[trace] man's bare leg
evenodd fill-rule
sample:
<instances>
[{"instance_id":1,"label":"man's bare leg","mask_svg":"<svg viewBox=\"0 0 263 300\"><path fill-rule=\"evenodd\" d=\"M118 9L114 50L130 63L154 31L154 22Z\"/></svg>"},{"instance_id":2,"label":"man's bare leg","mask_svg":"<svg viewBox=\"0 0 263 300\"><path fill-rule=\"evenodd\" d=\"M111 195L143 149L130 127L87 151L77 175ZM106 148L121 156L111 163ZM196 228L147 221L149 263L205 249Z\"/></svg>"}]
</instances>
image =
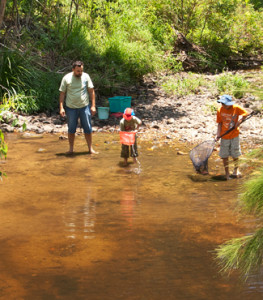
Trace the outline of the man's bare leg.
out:
<instances>
[{"instance_id":1,"label":"man's bare leg","mask_svg":"<svg viewBox=\"0 0 263 300\"><path fill-rule=\"evenodd\" d=\"M99 153L95 151L92 147L92 134L84 133L87 144L89 149L89 153L92 154L96 154Z\"/></svg>"},{"instance_id":2,"label":"man's bare leg","mask_svg":"<svg viewBox=\"0 0 263 300\"><path fill-rule=\"evenodd\" d=\"M225 170L226 179L229 180L230 179L229 170L229 162L228 158L223 158L223 163Z\"/></svg>"},{"instance_id":3,"label":"man's bare leg","mask_svg":"<svg viewBox=\"0 0 263 300\"><path fill-rule=\"evenodd\" d=\"M74 146L75 134L75 133L68 133L69 149L70 150L66 153L71 154L73 153Z\"/></svg>"}]
</instances>

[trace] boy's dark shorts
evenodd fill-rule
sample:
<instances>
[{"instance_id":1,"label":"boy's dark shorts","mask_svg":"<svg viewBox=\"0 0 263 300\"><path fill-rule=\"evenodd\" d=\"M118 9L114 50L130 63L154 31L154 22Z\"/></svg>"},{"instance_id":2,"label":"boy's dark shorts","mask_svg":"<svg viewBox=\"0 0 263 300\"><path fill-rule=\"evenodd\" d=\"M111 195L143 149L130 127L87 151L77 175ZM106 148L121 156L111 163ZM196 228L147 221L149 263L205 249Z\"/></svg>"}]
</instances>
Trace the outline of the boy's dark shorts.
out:
<instances>
[{"instance_id":1,"label":"boy's dark shorts","mask_svg":"<svg viewBox=\"0 0 263 300\"><path fill-rule=\"evenodd\" d=\"M137 145L137 144L136 139L134 145L131 146L125 145L122 144L121 157L123 158L136 157L138 156Z\"/></svg>"}]
</instances>

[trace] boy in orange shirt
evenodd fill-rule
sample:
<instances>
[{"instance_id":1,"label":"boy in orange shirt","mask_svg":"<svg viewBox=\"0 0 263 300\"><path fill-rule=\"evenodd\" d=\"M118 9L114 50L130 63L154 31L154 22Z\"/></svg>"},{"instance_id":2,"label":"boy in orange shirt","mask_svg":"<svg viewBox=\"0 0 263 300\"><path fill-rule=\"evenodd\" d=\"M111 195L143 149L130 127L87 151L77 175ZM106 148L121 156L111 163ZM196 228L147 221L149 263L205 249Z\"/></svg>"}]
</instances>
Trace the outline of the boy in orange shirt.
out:
<instances>
[{"instance_id":1,"label":"boy in orange shirt","mask_svg":"<svg viewBox=\"0 0 263 300\"><path fill-rule=\"evenodd\" d=\"M239 126L242 120L248 115L247 111L238 105L233 101L231 96L227 95L223 95L217 102L223 105L218 109L217 114L217 121L218 125L217 136L217 140L219 140L221 135L225 133L228 130L233 127L235 128L223 137L221 139L219 156L223 159L223 164L225 169L226 179L228 180L230 179L228 159L230 155L234 162L234 170L231 176L235 178L240 178L241 174L238 169L238 158L241 154L240 144L239 137ZM239 116L243 117L239 121Z\"/></svg>"}]
</instances>

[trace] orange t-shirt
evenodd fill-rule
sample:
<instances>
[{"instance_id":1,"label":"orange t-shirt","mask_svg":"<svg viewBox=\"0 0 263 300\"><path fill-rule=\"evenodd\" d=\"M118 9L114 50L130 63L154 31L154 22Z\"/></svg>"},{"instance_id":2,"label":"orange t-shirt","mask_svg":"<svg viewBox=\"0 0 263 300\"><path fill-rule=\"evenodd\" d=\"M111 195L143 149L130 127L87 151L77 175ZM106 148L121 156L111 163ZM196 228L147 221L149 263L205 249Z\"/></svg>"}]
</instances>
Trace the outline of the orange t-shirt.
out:
<instances>
[{"instance_id":1,"label":"orange t-shirt","mask_svg":"<svg viewBox=\"0 0 263 300\"><path fill-rule=\"evenodd\" d=\"M220 135L224 134L227 130L233 127L238 121L238 117L241 116L245 116L249 113L247 111L238 105L235 104L230 107L232 108L227 109L222 106L218 109L217 114L217 123L222 123L222 125ZM239 128L236 128L221 138L223 139L231 139L237 137L239 134Z\"/></svg>"}]
</instances>

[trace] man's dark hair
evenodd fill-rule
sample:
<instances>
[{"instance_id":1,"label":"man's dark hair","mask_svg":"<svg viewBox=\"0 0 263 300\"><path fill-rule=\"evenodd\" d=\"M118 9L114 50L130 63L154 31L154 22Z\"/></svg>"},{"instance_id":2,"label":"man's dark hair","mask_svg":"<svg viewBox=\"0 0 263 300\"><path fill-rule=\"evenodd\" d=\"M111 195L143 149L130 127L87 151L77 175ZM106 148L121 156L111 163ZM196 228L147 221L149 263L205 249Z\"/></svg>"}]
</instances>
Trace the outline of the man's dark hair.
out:
<instances>
[{"instance_id":1,"label":"man's dark hair","mask_svg":"<svg viewBox=\"0 0 263 300\"><path fill-rule=\"evenodd\" d=\"M75 67L79 67L84 66L84 63L81 61L76 61L72 64L72 68L75 69Z\"/></svg>"}]
</instances>

